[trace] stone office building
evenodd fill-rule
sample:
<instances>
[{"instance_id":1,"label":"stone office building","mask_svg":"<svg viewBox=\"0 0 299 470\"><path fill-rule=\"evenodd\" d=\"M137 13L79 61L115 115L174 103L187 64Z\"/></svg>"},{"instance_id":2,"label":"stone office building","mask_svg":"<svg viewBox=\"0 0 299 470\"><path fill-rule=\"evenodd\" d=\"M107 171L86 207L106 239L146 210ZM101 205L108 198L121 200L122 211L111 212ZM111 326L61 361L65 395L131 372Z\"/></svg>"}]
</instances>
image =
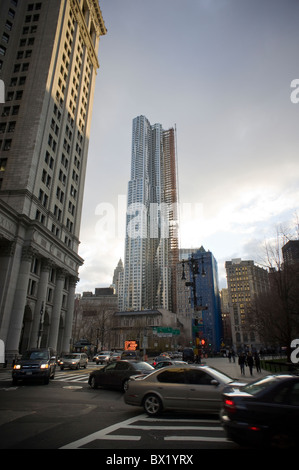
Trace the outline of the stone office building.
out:
<instances>
[{"instance_id":1,"label":"stone office building","mask_svg":"<svg viewBox=\"0 0 299 470\"><path fill-rule=\"evenodd\" d=\"M238 258L230 261L226 261L225 265L227 277L229 309L231 325L232 339L232 346L236 352L246 351L248 349L253 351L261 348L262 344L252 314L252 309L254 308L255 296L268 292L270 286L269 279L269 274L267 270L255 264L253 260L242 260Z\"/></svg>"},{"instance_id":2,"label":"stone office building","mask_svg":"<svg viewBox=\"0 0 299 470\"><path fill-rule=\"evenodd\" d=\"M28 347L49 346L59 351L69 349L73 317L75 289L79 268L83 261L78 254L80 225L96 73L99 65L97 56L100 36L105 35L106 30L101 11L97 0L0 0L0 78L5 84L5 103L0 104L0 339L5 342L6 356L8 361Z\"/></svg>"}]
</instances>

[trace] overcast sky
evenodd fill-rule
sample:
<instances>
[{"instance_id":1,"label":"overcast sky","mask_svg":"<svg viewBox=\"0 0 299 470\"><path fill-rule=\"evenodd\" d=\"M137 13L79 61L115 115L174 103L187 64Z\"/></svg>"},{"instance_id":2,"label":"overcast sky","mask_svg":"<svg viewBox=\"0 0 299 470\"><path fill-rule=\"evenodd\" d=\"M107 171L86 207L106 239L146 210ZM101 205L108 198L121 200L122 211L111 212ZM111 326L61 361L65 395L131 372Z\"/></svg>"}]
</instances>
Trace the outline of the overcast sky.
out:
<instances>
[{"instance_id":1,"label":"overcast sky","mask_svg":"<svg viewBox=\"0 0 299 470\"><path fill-rule=\"evenodd\" d=\"M177 133L178 174L181 213L180 230L180 247L203 247L212 252L218 263L220 287L226 287L225 261L234 258L251 259L261 263L266 241L276 236L279 228L296 238L299 213L299 104L291 102L291 82L299 77L299 27L299 0L99 0L108 34L101 38L99 50L100 69L97 76L82 219L80 254L85 261L80 270L77 292L94 291L95 287L110 286L113 272L120 258L124 259L125 219L127 187L130 176L132 121L138 115L145 115L152 124L160 123L165 130L176 125Z\"/></svg>"}]
</instances>

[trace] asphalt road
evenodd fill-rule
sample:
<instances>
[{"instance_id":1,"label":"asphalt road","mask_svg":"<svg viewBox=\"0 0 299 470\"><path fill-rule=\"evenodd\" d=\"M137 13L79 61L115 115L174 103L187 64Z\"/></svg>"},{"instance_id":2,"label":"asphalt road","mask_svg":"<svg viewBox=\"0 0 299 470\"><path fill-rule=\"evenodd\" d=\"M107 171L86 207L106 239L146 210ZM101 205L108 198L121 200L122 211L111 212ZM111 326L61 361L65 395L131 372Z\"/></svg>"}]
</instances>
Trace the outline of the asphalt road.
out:
<instances>
[{"instance_id":1,"label":"asphalt road","mask_svg":"<svg viewBox=\"0 0 299 470\"><path fill-rule=\"evenodd\" d=\"M10 371L2 372L0 376L0 449L101 449L106 451L131 452L146 450L164 450L173 456L180 452L184 456L189 449L193 450L193 463L199 449L239 449L237 445L227 440L219 422L218 416L210 416L182 413L166 413L157 419L150 419L141 408L125 405L122 392L101 389L93 390L87 385L88 373L93 366L91 363L88 370L57 372L54 380L49 385L31 384L12 386L10 379Z\"/></svg>"}]
</instances>

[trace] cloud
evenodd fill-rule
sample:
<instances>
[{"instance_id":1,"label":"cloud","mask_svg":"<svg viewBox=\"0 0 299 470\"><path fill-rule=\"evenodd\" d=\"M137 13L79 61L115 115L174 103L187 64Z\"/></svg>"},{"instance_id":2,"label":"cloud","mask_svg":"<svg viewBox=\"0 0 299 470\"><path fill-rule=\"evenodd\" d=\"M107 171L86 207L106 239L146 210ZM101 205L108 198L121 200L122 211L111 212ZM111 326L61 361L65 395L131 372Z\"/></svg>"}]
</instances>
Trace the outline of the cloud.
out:
<instances>
[{"instance_id":1,"label":"cloud","mask_svg":"<svg viewBox=\"0 0 299 470\"><path fill-rule=\"evenodd\" d=\"M127 184L130 177L132 119L140 114L145 114L152 123L159 122L166 129L176 124L177 135L179 191L181 205L189 208L181 222L181 246L203 246L214 253L223 280L224 260L242 256L258 257L260 243L272 235L278 224L290 225L299 200L298 131L299 105L291 102L291 81L299 76L297 58L299 2L291 0L189 0L187 9L181 0L154 0L147 2L136 0L101 0L100 4L108 31L107 36L101 38L99 53L100 69L97 76L82 219L80 254L86 261L80 271L79 292L82 286L90 290L98 286L110 284L119 257L123 258L125 210L118 207L118 196L127 194ZM112 204L117 218L114 230L99 224L101 217L96 211L100 204Z\"/></svg>"}]
</instances>

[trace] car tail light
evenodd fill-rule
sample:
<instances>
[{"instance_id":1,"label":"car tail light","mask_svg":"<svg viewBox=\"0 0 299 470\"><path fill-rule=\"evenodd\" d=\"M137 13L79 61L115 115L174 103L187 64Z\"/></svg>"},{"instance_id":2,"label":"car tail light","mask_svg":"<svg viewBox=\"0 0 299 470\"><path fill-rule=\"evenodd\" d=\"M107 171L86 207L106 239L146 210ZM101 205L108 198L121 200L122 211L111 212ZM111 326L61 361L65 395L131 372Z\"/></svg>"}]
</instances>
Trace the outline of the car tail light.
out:
<instances>
[{"instance_id":1,"label":"car tail light","mask_svg":"<svg viewBox=\"0 0 299 470\"><path fill-rule=\"evenodd\" d=\"M248 428L252 431L260 431L260 428L256 426L251 426Z\"/></svg>"},{"instance_id":2,"label":"car tail light","mask_svg":"<svg viewBox=\"0 0 299 470\"><path fill-rule=\"evenodd\" d=\"M224 401L224 407L226 411L231 412L235 412L237 411L235 402L231 399L225 398Z\"/></svg>"}]
</instances>

